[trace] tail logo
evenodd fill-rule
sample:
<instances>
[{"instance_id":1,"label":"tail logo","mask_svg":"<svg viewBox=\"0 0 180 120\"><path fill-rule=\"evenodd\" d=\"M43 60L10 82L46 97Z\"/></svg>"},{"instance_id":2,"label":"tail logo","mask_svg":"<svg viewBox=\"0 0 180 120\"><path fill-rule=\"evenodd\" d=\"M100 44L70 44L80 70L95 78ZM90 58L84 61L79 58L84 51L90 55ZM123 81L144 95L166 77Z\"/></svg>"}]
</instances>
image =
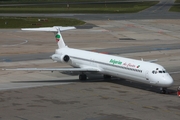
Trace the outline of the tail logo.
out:
<instances>
[{"instance_id":1,"label":"tail logo","mask_svg":"<svg viewBox=\"0 0 180 120\"><path fill-rule=\"evenodd\" d=\"M56 37L56 42L59 42L60 38L60 34L56 34L55 39Z\"/></svg>"}]
</instances>

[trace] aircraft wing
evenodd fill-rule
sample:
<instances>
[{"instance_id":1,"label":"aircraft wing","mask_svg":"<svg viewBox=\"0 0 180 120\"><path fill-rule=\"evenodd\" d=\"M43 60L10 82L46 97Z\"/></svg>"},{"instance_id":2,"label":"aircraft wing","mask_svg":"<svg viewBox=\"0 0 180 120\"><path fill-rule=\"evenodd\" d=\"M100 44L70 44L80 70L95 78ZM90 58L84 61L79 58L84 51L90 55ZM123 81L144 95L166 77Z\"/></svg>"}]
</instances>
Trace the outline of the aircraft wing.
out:
<instances>
[{"instance_id":1,"label":"aircraft wing","mask_svg":"<svg viewBox=\"0 0 180 120\"><path fill-rule=\"evenodd\" d=\"M158 61L158 59L156 59L152 60L146 61L149 62L153 63Z\"/></svg>"},{"instance_id":2,"label":"aircraft wing","mask_svg":"<svg viewBox=\"0 0 180 120\"><path fill-rule=\"evenodd\" d=\"M95 68L16 68L14 69L1 69L4 70L8 70L23 71L54 71L65 72L67 71L72 72L70 71L75 72L97 72L101 71Z\"/></svg>"},{"instance_id":3,"label":"aircraft wing","mask_svg":"<svg viewBox=\"0 0 180 120\"><path fill-rule=\"evenodd\" d=\"M153 59L155 60L149 60L145 62L148 62L153 63L158 61L158 59ZM141 60L142 61L144 61L142 57Z\"/></svg>"}]
</instances>

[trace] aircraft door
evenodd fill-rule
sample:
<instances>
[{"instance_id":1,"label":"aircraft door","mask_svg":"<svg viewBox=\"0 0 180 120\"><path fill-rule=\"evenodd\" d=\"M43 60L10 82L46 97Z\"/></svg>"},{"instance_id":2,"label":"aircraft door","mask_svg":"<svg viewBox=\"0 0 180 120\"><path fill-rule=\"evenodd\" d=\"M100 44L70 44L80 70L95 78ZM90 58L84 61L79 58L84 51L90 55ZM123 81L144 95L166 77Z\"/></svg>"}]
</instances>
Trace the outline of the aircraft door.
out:
<instances>
[{"instance_id":1,"label":"aircraft door","mask_svg":"<svg viewBox=\"0 0 180 120\"><path fill-rule=\"evenodd\" d=\"M146 71L145 76L146 80L149 80L149 71Z\"/></svg>"},{"instance_id":2,"label":"aircraft door","mask_svg":"<svg viewBox=\"0 0 180 120\"><path fill-rule=\"evenodd\" d=\"M146 71L146 72L145 76L147 81L148 81L152 84L156 84L158 82L152 77L151 73L148 72L150 71Z\"/></svg>"}]
</instances>

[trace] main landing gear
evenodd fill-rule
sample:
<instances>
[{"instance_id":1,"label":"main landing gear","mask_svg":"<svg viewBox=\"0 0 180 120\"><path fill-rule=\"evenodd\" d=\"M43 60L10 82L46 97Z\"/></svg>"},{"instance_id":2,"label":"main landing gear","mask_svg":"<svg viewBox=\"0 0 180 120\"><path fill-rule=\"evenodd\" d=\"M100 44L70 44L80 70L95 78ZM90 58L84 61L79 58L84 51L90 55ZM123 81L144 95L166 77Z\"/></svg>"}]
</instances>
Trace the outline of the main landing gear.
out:
<instances>
[{"instance_id":1,"label":"main landing gear","mask_svg":"<svg viewBox=\"0 0 180 120\"><path fill-rule=\"evenodd\" d=\"M81 74L79 74L79 80L83 81L87 80L87 75L83 73Z\"/></svg>"},{"instance_id":2,"label":"main landing gear","mask_svg":"<svg viewBox=\"0 0 180 120\"><path fill-rule=\"evenodd\" d=\"M79 74L79 79L80 81L84 81L87 80L87 75L83 73ZM109 75L103 75L103 78L106 80L110 80L111 78L111 76Z\"/></svg>"},{"instance_id":3,"label":"main landing gear","mask_svg":"<svg viewBox=\"0 0 180 120\"><path fill-rule=\"evenodd\" d=\"M160 88L160 93L165 94L167 93L167 88Z\"/></svg>"},{"instance_id":4,"label":"main landing gear","mask_svg":"<svg viewBox=\"0 0 180 120\"><path fill-rule=\"evenodd\" d=\"M109 75L103 75L103 78L106 79L111 79L111 76Z\"/></svg>"},{"instance_id":5,"label":"main landing gear","mask_svg":"<svg viewBox=\"0 0 180 120\"><path fill-rule=\"evenodd\" d=\"M104 81L109 82L110 82L111 78L111 76L109 75L103 75Z\"/></svg>"}]
</instances>

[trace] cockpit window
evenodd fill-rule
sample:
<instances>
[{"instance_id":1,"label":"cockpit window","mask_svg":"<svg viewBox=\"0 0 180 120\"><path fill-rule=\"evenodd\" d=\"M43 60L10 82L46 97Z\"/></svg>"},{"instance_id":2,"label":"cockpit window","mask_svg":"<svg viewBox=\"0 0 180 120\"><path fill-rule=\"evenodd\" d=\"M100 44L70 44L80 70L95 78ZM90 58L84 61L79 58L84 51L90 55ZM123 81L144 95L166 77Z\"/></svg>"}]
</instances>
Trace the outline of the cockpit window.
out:
<instances>
[{"instance_id":1,"label":"cockpit window","mask_svg":"<svg viewBox=\"0 0 180 120\"><path fill-rule=\"evenodd\" d=\"M158 70L158 68L155 68L157 69L152 71L153 74L162 73L166 73L166 70Z\"/></svg>"}]
</instances>

